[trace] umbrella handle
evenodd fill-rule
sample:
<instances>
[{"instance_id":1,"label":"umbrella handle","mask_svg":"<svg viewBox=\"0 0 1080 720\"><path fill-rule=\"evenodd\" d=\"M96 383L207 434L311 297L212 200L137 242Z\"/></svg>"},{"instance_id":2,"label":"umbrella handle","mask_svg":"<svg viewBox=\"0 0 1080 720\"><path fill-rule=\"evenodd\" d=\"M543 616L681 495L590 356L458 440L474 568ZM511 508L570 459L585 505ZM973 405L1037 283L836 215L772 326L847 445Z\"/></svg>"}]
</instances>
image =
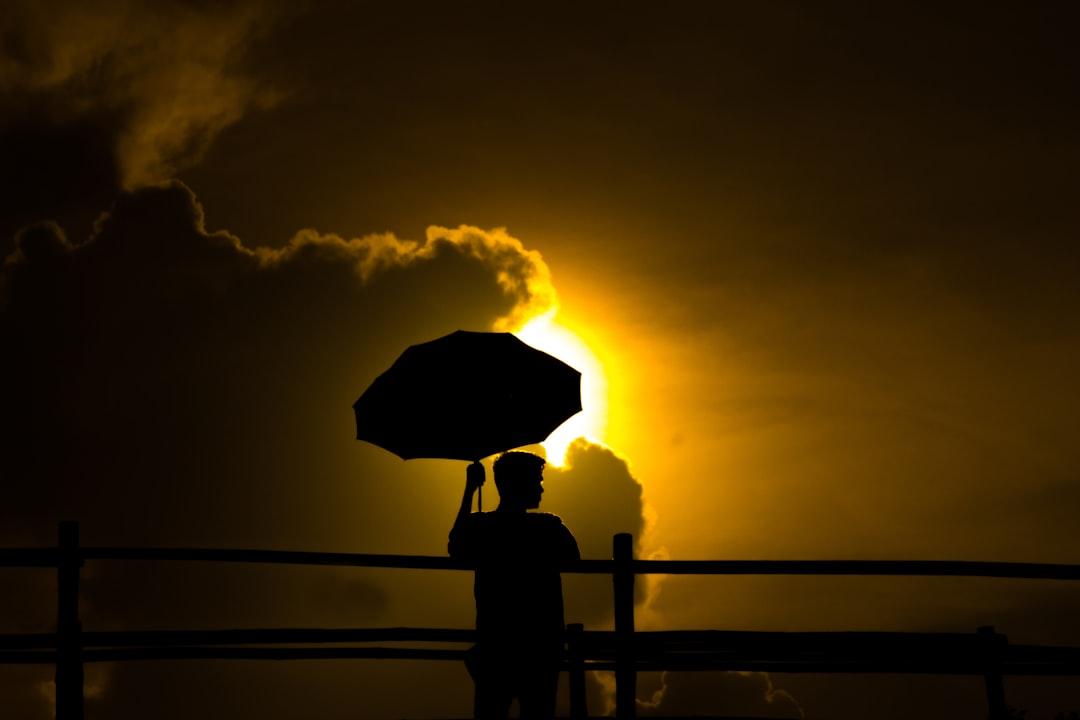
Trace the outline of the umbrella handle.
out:
<instances>
[{"instance_id":1,"label":"umbrella handle","mask_svg":"<svg viewBox=\"0 0 1080 720\"><path fill-rule=\"evenodd\" d=\"M462 511L471 511L471 493L475 491L477 495L477 505L478 511L482 511L482 487L484 483L485 475L485 470L481 463L477 460L472 462L466 469L466 498L463 499ZM467 500L470 504L468 507L464 504Z\"/></svg>"}]
</instances>

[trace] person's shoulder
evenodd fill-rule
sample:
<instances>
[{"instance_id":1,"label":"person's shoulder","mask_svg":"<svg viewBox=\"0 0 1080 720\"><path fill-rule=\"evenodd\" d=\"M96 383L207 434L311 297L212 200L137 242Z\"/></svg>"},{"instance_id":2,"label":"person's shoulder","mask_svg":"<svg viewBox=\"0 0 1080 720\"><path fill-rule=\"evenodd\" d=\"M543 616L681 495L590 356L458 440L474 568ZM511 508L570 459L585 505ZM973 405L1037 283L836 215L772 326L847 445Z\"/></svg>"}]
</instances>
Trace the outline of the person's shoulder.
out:
<instances>
[{"instance_id":1,"label":"person's shoulder","mask_svg":"<svg viewBox=\"0 0 1080 720\"><path fill-rule=\"evenodd\" d=\"M535 520L535 532L537 536L544 538L544 542L553 548L558 548L557 552L560 560L575 560L580 558L580 553L575 539L572 533L559 516L548 513L533 513Z\"/></svg>"},{"instance_id":2,"label":"person's shoulder","mask_svg":"<svg viewBox=\"0 0 1080 720\"><path fill-rule=\"evenodd\" d=\"M492 518L490 517L491 513L483 512L475 512L463 516L457 523L455 527L469 531L478 530L490 526Z\"/></svg>"},{"instance_id":3,"label":"person's shoulder","mask_svg":"<svg viewBox=\"0 0 1080 720\"><path fill-rule=\"evenodd\" d=\"M532 522L539 526L547 528L554 528L563 527L564 525L561 517L552 513L540 512L527 513Z\"/></svg>"}]
</instances>

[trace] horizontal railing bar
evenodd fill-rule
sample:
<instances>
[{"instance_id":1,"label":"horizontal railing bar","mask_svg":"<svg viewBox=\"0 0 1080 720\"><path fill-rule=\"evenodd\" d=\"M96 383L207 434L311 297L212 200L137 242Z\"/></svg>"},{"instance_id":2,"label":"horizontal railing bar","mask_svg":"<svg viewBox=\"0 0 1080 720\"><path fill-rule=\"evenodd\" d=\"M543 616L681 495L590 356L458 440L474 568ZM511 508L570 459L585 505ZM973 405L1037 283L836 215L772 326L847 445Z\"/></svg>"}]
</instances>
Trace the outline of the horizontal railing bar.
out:
<instances>
[{"instance_id":1,"label":"horizontal railing bar","mask_svg":"<svg viewBox=\"0 0 1080 720\"><path fill-rule=\"evenodd\" d=\"M1012 675L1080 675L1080 648L1075 647L1022 645L1008 645L1003 651L1005 673Z\"/></svg>"},{"instance_id":2,"label":"horizontal railing bar","mask_svg":"<svg viewBox=\"0 0 1080 720\"><path fill-rule=\"evenodd\" d=\"M760 575L770 574L791 575L848 575L981 577L1073 580L1080 579L1080 565L1037 563L975 561L894 560L634 560L633 571L638 574Z\"/></svg>"},{"instance_id":3,"label":"horizontal railing bar","mask_svg":"<svg viewBox=\"0 0 1080 720\"><path fill-rule=\"evenodd\" d=\"M245 549L83 547L80 551L85 560L121 560L136 561L159 560L210 562L226 562L394 568L400 569L475 570L475 565L442 556L379 554ZM615 567L612 560L582 560L559 567L566 572L593 574L610 574Z\"/></svg>"},{"instance_id":4,"label":"horizontal railing bar","mask_svg":"<svg viewBox=\"0 0 1080 720\"><path fill-rule=\"evenodd\" d=\"M833 662L813 659L771 661L760 660L688 658L684 659L666 659L662 661L637 661L634 668L639 672L684 671L713 671L764 672L798 674L887 674L981 676L986 672L986 663L923 663L916 665L905 663L842 661ZM1062 662L1035 666L1003 663L1000 667L1001 674L1006 676L1047 677L1080 675L1080 664ZM614 662L609 662L610 667L614 667Z\"/></svg>"},{"instance_id":5,"label":"horizontal railing bar","mask_svg":"<svg viewBox=\"0 0 1080 720\"><path fill-rule=\"evenodd\" d=\"M52 547L43 548L0 548L0 567L56 567L59 555L56 548Z\"/></svg>"},{"instance_id":6,"label":"horizontal railing bar","mask_svg":"<svg viewBox=\"0 0 1080 720\"><path fill-rule=\"evenodd\" d=\"M466 650L446 650L419 648L360 647L342 648L261 648L239 647L140 647L138 648L88 649L83 651L83 660L87 662L117 662L151 660L192 660L207 659L263 660L390 659L413 660L464 661ZM605 661L585 661L586 671L612 671L615 663ZM55 653L38 652L21 654L55 658ZM561 670L567 670L567 663L561 662Z\"/></svg>"},{"instance_id":7,"label":"horizontal railing bar","mask_svg":"<svg viewBox=\"0 0 1080 720\"><path fill-rule=\"evenodd\" d=\"M0 650L55 649L57 644L57 637L55 633L25 633L21 634L6 634L0 635Z\"/></svg>"},{"instance_id":8,"label":"horizontal railing bar","mask_svg":"<svg viewBox=\"0 0 1080 720\"><path fill-rule=\"evenodd\" d=\"M57 653L53 650L0 650L0 665L9 664L55 664L57 657Z\"/></svg>"},{"instance_id":9,"label":"horizontal railing bar","mask_svg":"<svg viewBox=\"0 0 1080 720\"><path fill-rule=\"evenodd\" d=\"M217 659L260 660L347 659L385 659L418 660L464 661L465 650L453 650L414 648L369 647L267 648L245 647L181 647L146 647L84 650L82 656L85 662L115 662L149 660L180 660L191 659L212 660Z\"/></svg>"},{"instance_id":10,"label":"horizontal railing bar","mask_svg":"<svg viewBox=\"0 0 1080 720\"><path fill-rule=\"evenodd\" d=\"M1049 646L1031 645L1009 644L1006 649L1007 656L1018 662L1039 662L1043 659L1054 661L1065 659L1072 661L1080 661L1080 647L1062 646Z\"/></svg>"},{"instance_id":11,"label":"horizontal railing bar","mask_svg":"<svg viewBox=\"0 0 1080 720\"><path fill-rule=\"evenodd\" d=\"M692 641L739 641L757 643L773 640L788 642L816 640L827 640L833 642L847 640L871 641L875 642L926 639L957 642L974 641L984 637L975 633L960 633L956 632L942 633L891 631L754 631L732 630L662 630L656 631L636 630L634 636L642 640L661 642ZM590 630L583 632L586 638L614 638L615 632Z\"/></svg>"},{"instance_id":12,"label":"horizontal railing bar","mask_svg":"<svg viewBox=\"0 0 1080 720\"><path fill-rule=\"evenodd\" d=\"M1080 565L1066 564L974 561L902 560L646 560L632 560L632 569L637 574L762 575L827 575L993 577L998 578L1080 580ZM473 570L475 566L443 556L268 550L248 549L84 547L79 552L85 560L156 560L230 562L449 570ZM55 548L0 549L0 566L55 566L58 555ZM560 569L566 573L611 574L615 568L614 561L605 559L587 559L561 565Z\"/></svg>"},{"instance_id":13,"label":"horizontal railing bar","mask_svg":"<svg viewBox=\"0 0 1080 720\"><path fill-rule=\"evenodd\" d=\"M470 629L398 628L344 629L250 629L159 631L91 631L82 633L84 647L167 646L186 645L237 645L279 643L307 644L361 642L429 642L470 643L476 641L476 632Z\"/></svg>"},{"instance_id":14,"label":"horizontal railing bar","mask_svg":"<svg viewBox=\"0 0 1080 720\"><path fill-rule=\"evenodd\" d=\"M1080 662L1074 661L1070 662L1061 662L1033 665L1020 665L1010 664L1002 666L1002 674L1006 676L1047 677L1068 677L1080 675Z\"/></svg>"},{"instance_id":15,"label":"horizontal railing bar","mask_svg":"<svg viewBox=\"0 0 1080 720\"><path fill-rule=\"evenodd\" d=\"M690 670L711 671L758 671L843 674L892 673L940 675L979 675L985 672L986 657L973 643L962 643L969 647L925 647L919 654L898 653L887 644L855 657L839 652L833 657L822 657L823 647L813 645L788 648L788 656L763 656L758 653L670 650L651 653L645 642L638 645L640 654L634 665L638 671ZM174 642L181 635L180 643L198 640L200 635L217 635L212 641L225 640L225 633L243 633L236 636L246 643L262 642L244 635L250 631L134 631L130 632L88 633L87 649L83 650L84 661L100 662L199 659L278 660L303 659L387 659L463 661L465 650L451 649L379 647L315 648L278 647L268 648L177 645L154 646L155 641ZM1080 647L1026 646L1006 646L999 659L1002 673L1011 676L1080 676ZM0 650L0 664L52 664L57 659L54 650ZM433 641L431 637L441 635L451 642L464 641L469 631L451 630L429 634L432 629L405 629L404 635L416 635L415 641ZM29 641L17 647L39 647L56 637L46 634L29 634L21 637ZM614 670L614 661L592 658L585 662L588 671ZM791 633L788 640L811 634L821 640L850 633ZM868 642L900 634L866 633L860 640ZM400 629L389 628L367 633L371 637ZM139 639L146 640L149 646L125 646ZM114 647L99 647L104 640L117 641ZM769 633L745 633L769 638ZM928 639L950 638L950 633ZM3 636L7 641L21 636Z\"/></svg>"},{"instance_id":16,"label":"horizontal railing bar","mask_svg":"<svg viewBox=\"0 0 1080 720\"><path fill-rule=\"evenodd\" d=\"M638 560L631 562L635 574L755 575L768 574L801 575L850 575L983 577L1074 580L1080 579L1080 565L1040 563L973 561L901 560ZM84 559L210 561L377 567L412 569L471 570L474 566L443 556L430 556L235 549L84 547L81 552ZM615 570L614 560L588 559L562 565L560 569L567 573L610 574Z\"/></svg>"},{"instance_id":17,"label":"horizontal railing bar","mask_svg":"<svg viewBox=\"0 0 1080 720\"><path fill-rule=\"evenodd\" d=\"M87 649L82 653L85 662L116 662L158 660L325 660L344 659L465 661L466 651L416 648L368 647L273 648L192 646L188 647L149 647L102 649ZM982 675L986 672L985 660L974 658L961 661L937 660L915 664L903 660L891 661L884 659L873 661L840 660L832 661L813 658L775 661L732 658L668 658L653 660L639 660L634 663L638 672L657 671L739 671L811 674L855 674ZM1080 663L1062 661L1035 665L1004 662L999 666L1002 674L1010 676L1066 676L1080 674ZM592 661L584 663L586 671L610 671L615 669L615 661ZM56 658L54 652L23 653L34 658L19 662L44 663ZM6 656L15 653L0 653L0 661Z\"/></svg>"},{"instance_id":18,"label":"horizontal railing bar","mask_svg":"<svg viewBox=\"0 0 1080 720\"><path fill-rule=\"evenodd\" d=\"M84 631L80 636L83 647L119 647L197 645L238 645L280 643L308 644L358 642L431 642L470 643L476 640L475 630L463 629L395 627L397 628L297 628L194 630ZM52 649L56 647L57 636L53 633L0 634L0 649Z\"/></svg>"},{"instance_id":19,"label":"horizontal railing bar","mask_svg":"<svg viewBox=\"0 0 1080 720\"><path fill-rule=\"evenodd\" d=\"M86 647L156 646L222 644L381 642L475 642L475 629L391 627L387 628L261 628L189 630L86 631L81 634L82 644ZM717 648L743 651L744 645L774 651L778 648L827 648L863 646L895 648L932 645L954 648L981 648L982 636L971 633L827 632L725 631L721 630L676 630L672 631L635 631L635 644L644 651L658 648L671 652L698 652ZM56 635L51 633L0 635L0 649L55 648ZM582 633L584 647L593 652L614 648L615 632L590 629ZM1053 648L1054 651L1068 653L1072 648ZM1022 646L1034 648L1036 653L1040 646Z\"/></svg>"},{"instance_id":20,"label":"horizontal railing bar","mask_svg":"<svg viewBox=\"0 0 1080 720\"><path fill-rule=\"evenodd\" d=\"M642 660L661 658L704 658L738 661L784 661L810 658L833 662L854 660L872 662L880 658L913 660L922 657L946 657L952 660L959 658L986 657L986 635L951 633L851 632L765 632L743 631L667 631L637 632L634 637L635 655ZM584 633L581 646L588 657L613 657L617 648L613 633ZM1005 642L1005 636L996 634L995 639Z\"/></svg>"},{"instance_id":21,"label":"horizontal railing bar","mask_svg":"<svg viewBox=\"0 0 1080 720\"><path fill-rule=\"evenodd\" d=\"M384 567L411 569L471 570L473 567L444 556L393 555L333 552L295 551L247 549L187 548L158 548L84 547L79 550L85 560L117 560L140 561L154 560L210 562L225 562L370 567Z\"/></svg>"}]
</instances>

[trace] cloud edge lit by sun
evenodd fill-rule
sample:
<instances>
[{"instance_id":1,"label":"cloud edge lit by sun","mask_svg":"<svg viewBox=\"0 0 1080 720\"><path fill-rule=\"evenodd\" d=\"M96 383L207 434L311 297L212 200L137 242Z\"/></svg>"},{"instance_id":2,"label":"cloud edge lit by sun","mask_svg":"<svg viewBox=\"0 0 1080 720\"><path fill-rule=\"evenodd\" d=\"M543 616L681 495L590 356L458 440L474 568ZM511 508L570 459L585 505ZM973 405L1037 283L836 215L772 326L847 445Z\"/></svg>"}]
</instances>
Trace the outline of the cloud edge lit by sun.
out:
<instances>
[{"instance_id":1,"label":"cloud edge lit by sun","mask_svg":"<svg viewBox=\"0 0 1080 720\"><path fill-rule=\"evenodd\" d=\"M580 438L599 444L604 444L608 410L607 389L608 384L603 366L596 354L578 335L564 325L556 322L557 309L551 309L530 319L513 332L522 341L559 359L581 372L582 410L563 423L541 443L547 455L548 462L556 466L565 466L567 452L573 441Z\"/></svg>"}]
</instances>

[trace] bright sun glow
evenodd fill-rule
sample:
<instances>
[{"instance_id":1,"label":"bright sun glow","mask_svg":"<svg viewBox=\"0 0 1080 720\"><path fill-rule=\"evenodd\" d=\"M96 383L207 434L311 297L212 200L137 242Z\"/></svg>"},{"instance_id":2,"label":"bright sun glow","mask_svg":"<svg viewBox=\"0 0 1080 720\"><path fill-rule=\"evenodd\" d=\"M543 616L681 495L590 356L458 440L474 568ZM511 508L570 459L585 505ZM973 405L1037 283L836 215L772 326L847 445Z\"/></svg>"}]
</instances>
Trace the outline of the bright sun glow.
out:
<instances>
[{"instance_id":1,"label":"bright sun glow","mask_svg":"<svg viewBox=\"0 0 1080 720\"><path fill-rule=\"evenodd\" d=\"M560 466L564 464L567 448L575 438L584 437L595 442L603 442L607 415L607 383L602 366L590 348L572 332L554 321L554 312L535 317L514 334L523 341L558 358L582 373L581 388L583 410L558 427L543 444L550 464Z\"/></svg>"}]
</instances>

